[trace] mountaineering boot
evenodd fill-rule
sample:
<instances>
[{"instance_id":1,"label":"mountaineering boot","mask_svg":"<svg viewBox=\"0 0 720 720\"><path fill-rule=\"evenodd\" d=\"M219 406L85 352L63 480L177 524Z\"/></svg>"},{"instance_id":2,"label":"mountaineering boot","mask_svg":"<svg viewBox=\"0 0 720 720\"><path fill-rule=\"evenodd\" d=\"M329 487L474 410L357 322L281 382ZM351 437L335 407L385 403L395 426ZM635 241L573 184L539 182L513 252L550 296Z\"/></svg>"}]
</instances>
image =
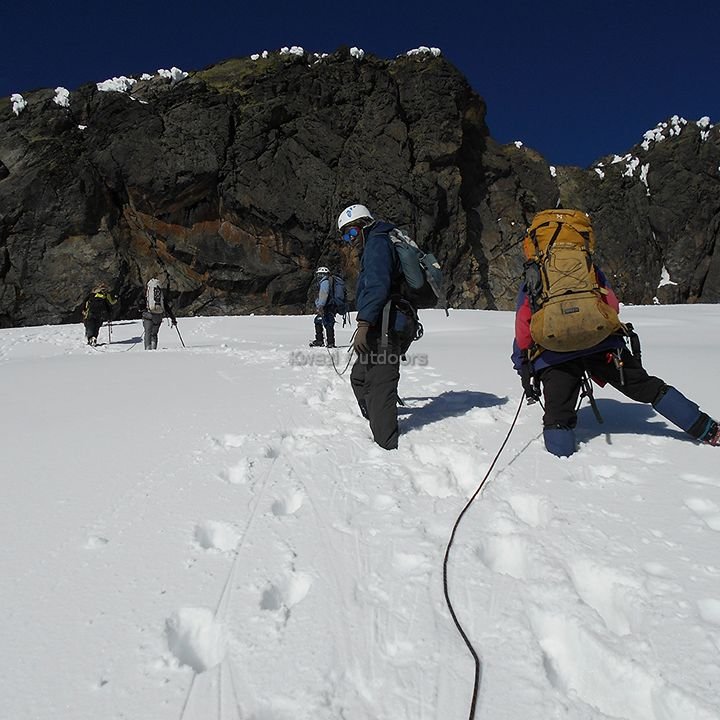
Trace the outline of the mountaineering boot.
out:
<instances>
[{"instance_id":1,"label":"mountaineering boot","mask_svg":"<svg viewBox=\"0 0 720 720\"><path fill-rule=\"evenodd\" d=\"M575 452L575 435L573 429L559 425L544 428L543 435L545 446L548 452L559 457L568 457Z\"/></svg>"},{"instance_id":2,"label":"mountaineering boot","mask_svg":"<svg viewBox=\"0 0 720 720\"><path fill-rule=\"evenodd\" d=\"M712 421L710 426L707 432L699 439L704 443L714 446L720 446L720 426L716 421Z\"/></svg>"},{"instance_id":3,"label":"mountaineering boot","mask_svg":"<svg viewBox=\"0 0 720 720\"><path fill-rule=\"evenodd\" d=\"M94 347L97 345L97 341L96 337L90 337L88 340L88 344Z\"/></svg>"},{"instance_id":4,"label":"mountaineering boot","mask_svg":"<svg viewBox=\"0 0 720 720\"><path fill-rule=\"evenodd\" d=\"M667 386L661 393L659 398L653 402L653 407L658 413L689 434L695 439L712 444L718 444L718 442L711 443L710 439L717 433L717 424L705 413L700 410L697 404L687 398L672 386ZM715 425L715 432L712 431Z\"/></svg>"},{"instance_id":5,"label":"mountaineering boot","mask_svg":"<svg viewBox=\"0 0 720 720\"><path fill-rule=\"evenodd\" d=\"M334 328L328 328L327 331L327 347L330 348L335 348L335 343Z\"/></svg>"},{"instance_id":6,"label":"mountaineering boot","mask_svg":"<svg viewBox=\"0 0 720 720\"><path fill-rule=\"evenodd\" d=\"M311 342L309 344L310 347L324 347L323 330L322 325L316 322L315 327L315 339Z\"/></svg>"}]
</instances>

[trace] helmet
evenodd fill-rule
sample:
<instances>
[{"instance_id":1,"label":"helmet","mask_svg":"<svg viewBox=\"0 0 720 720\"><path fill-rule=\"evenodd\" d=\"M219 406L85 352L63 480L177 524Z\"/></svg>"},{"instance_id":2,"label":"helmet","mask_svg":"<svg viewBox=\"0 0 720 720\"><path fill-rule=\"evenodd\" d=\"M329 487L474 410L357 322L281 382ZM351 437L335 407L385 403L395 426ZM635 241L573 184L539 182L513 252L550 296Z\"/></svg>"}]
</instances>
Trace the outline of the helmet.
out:
<instances>
[{"instance_id":1,"label":"helmet","mask_svg":"<svg viewBox=\"0 0 720 720\"><path fill-rule=\"evenodd\" d=\"M94 292L98 293L103 292L108 292L109 288L107 284L103 282L101 282L96 285L93 291Z\"/></svg>"},{"instance_id":2,"label":"helmet","mask_svg":"<svg viewBox=\"0 0 720 720\"><path fill-rule=\"evenodd\" d=\"M326 267L325 266L321 266L316 270L316 274L330 274L330 270Z\"/></svg>"},{"instance_id":3,"label":"helmet","mask_svg":"<svg viewBox=\"0 0 720 720\"><path fill-rule=\"evenodd\" d=\"M338 230L340 230L347 225L354 224L366 225L368 220L369 221L373 220L373 217L369 210L364 205L358 204L354 204L344 209L340 214L337 221Z\"/></svg>"}]
</instances>

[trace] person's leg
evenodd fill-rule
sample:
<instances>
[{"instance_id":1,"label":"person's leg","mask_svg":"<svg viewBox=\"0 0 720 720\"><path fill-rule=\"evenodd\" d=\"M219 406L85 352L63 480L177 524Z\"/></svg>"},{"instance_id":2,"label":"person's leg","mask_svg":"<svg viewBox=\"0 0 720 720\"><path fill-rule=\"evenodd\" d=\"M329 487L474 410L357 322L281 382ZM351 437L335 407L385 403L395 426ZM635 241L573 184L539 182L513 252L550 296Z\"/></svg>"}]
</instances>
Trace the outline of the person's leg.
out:
<instances>
[{"instance_id":1,"label":"person's leg","mask_svg":"<svg viewBox=\"0 0 720 720\"><path fill-rule=\"evenodd\" d=\"M547 451L559 457L571 456L575 451L575 436L574 431L577 421L576 407L580 389L580 381L583 370L582 362L576 360L545 368L540 375L544 400L543 437Z\"/></svg>"},{"instance_id":2,"label":"person's leg","mask_svg":"<svg viewBox=\"0 0 720 720\"><path fill-rule=\"evenodd\" d=\"M335 320L335 313L327 311L323 318L323 324L325 328L327 336L327 347L331 348L335 348L335 334L334 330Z\"/></svg>"},{"instance_id":3,"label":"person's leg","mask_svg":"<svg viewBox=\"0 0 720 720\"><path fill-rule=\"evenodd\" d=\"M86 332L88 343L94 345L96 342L101 324L102 324L102 320L97 318L88 318L86 322Z\"/></svg>"},{"instance_id":4,"label":"person's leg","mask_svg":"<svg viewBox=\"0 0 720 720\"><path fill-rule=\"evenodd\" d=\"M618 366L613 362L602 362L602 358L594 357L587 363L591 374L606 381L629 398L639 402L650 404L661 415L696 439L712 443L712 438L717 432L717 423L694 403L673 387L660 378L649 375L639 362L625 347L621 352L623 367L622 379Z\"/></svg>"},{"instance_id":5,"label":"person's leg","mask_svg":"<svg viewBox=\"0 0 720 720\"><path fill-rule=\"evenodd\" d=\"M365 395L369 421L374 440L380 446L388 450L398 448L398 433L397 406L399 375L399 358L393 354L389 354L384 357L377 357L381 361L368 366L365 381Z\"/></svg>"},{"instance_id":6,"label":"person's leg","mask_svg":"<svg viewBox=\"0 0 720 720\"><path fill-rule=\"evenodd\" d=\"M158 335L160 327L162 323L163 317L160 313L153 313L152 315L150 331L150 349L155 350L157 349L158 339Z\"/></svg>"},{"instance_id":7,"label":"person's leg","mask_svg":"<svg viewBox=\"0 0 720 720\"><path fill-rule=\"evenodd\" d=\"M365 383L368 367L366 361L365 364L359 356L355 362L351 371L350 381L352 389L363 417L368 418ZM366 356L363 357L367 360Z\"/></svg>"},{"instance_id":8,"label":"person's leg","mask_svg":"<svg viewBox=\"0 0 720 720\"><path fill-rule=\"evenodd\" d=\"M151 317L147 317L143 315L144 341L144 349L147 350L151 349L152 326L153 326Z\"/></svg>"},{"instance_id":9,"label":"person's leg","mask_svg":"<svg viewBox=\"0 0 720 720\"><path fill-rule=\"evenodd\" d=\"M315 337L314 341L310 342L310 346L324 346L323 331L323 322L322 317L318 317L317 314L314 319Z\"/></svg>"}]
</instances>

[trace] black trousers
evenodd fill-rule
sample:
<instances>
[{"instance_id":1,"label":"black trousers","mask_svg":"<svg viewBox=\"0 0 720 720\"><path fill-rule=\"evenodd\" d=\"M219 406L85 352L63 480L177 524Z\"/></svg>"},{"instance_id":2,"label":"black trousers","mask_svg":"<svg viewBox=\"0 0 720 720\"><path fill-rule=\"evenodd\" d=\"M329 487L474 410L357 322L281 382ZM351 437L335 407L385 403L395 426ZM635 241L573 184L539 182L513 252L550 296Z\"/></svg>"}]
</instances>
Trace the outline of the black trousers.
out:
<instances>
[{"instance_id":1,"label":"black trousers","mask_svg":"<svg viewBox=\"0 0 720 720\"><path fill-rule=\"evenodd\" d=\"M662 379L648 374L627 348L620 349L623 366L624 385L621 381L620 371L610 355L605 351L566 362L543 369L539 375L543 390L545 413L543 419L544 427L561 427L574 428L577 421L576 407L581 385L582 374L586 369L591 376L607 383L632 400L644 403L653 403L661 397L666 385Z\"/></svg>"},{"instance_id":2,"label":"black trousers","mask_svg":"<svg viewBox=\"0 0 720 720\"><path fill-rule=\"evenodd\" d=\"M351 385L362 414L369 420L370 428L376 443L385 449L396 449L398 445L398 430L397 409L398 387L400 375L399 369L400 357L398 353L389 350L359 355L351 371Z\"/></svg>"},{"instance_id":3,"label":"black trousers","mask_svg":"<svg viewBox=\"0 0 720 720\"><path fill-rule=\"evenodd\" d=\"M86 339L97 338L100 329L103 323L103 319L96 317L87 317L84 322L86 335Z\"/></svg>"}]
</instances>

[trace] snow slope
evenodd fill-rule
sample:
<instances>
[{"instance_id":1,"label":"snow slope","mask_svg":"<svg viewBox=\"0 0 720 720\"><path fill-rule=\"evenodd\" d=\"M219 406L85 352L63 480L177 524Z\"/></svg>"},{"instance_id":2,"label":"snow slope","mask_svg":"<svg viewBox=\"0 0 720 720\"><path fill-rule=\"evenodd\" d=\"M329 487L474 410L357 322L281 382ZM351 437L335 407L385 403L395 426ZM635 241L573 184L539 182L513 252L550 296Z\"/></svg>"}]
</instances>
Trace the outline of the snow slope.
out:
<instances>
[{"instance_id":1,"label":"snow slope","mask_svg":"<svg viewBox=\"0 0 720 720\"><path fill-rule=\"evenodd\" d=\"M484 475L510 428L522 391L509 359L513 320L508 312L423 312L426 332L401 374L401 447L389 453L376 447L354 403L348 376L335 373L327 350L310 348L312 317L181 318L184 349L174 329L162 326L159 352L142 350L140 322L115 323L111 343L94 350L85 346L80 325L0 330L0 457L3 479L0 509L1 717L16 720L194 719L249 720L442 720L467 718L474 676L472 659L451 621L442 593L442 559L454 520ZM595 391L606 424L599 426L586 406L580 411L580 451L570 459L553 458L542 449L540 406L523 407L511 438L482 494L465 514L450 555L449 588L455 609L484 664L476 718L499 720L555 719L718 720L720 711L720 449L696 444L649 409L607 389ZM647 367L720 416L720 391L714 370L720 348L720 306L624 308L641 335ZM341 372L348 356L340 349L332 357ZM338 330L338 342L348 342L349 328Z\"/></svg>"}]
</instances>

